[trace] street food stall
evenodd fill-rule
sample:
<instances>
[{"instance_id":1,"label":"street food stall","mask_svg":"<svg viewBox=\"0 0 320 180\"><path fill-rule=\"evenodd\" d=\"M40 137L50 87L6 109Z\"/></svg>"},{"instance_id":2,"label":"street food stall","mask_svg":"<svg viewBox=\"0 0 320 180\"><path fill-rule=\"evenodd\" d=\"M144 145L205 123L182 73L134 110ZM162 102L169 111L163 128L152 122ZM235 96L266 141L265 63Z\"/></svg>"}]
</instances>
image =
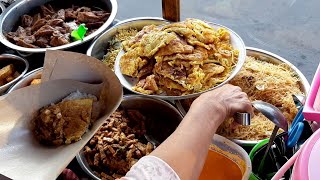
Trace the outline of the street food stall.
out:
<instances>
[{"instance_id":1,"label":"street food stall","mask_svg":"<svg viewBox=\"0 0 320 180\"><path fill-rule=\"evenodd\" d=\"M0 4L0 141L0 179L120 179L142 158L150 154L173 133L187 114L193 102L202 94L219 88L227 84L238 86L246 93L254 109L253 115L248 112L237 112L220 125L212 139L199 179L263 179L318 179L317 163L320 158L319 124L320 118L320 81L319 46L317 42L318 25L317 20L317 1L269 1L265 2L217 1L166 0L158 1L102 0L92 1L30 0L8 1L2 0Z\"/></svg>"}]
</instances>

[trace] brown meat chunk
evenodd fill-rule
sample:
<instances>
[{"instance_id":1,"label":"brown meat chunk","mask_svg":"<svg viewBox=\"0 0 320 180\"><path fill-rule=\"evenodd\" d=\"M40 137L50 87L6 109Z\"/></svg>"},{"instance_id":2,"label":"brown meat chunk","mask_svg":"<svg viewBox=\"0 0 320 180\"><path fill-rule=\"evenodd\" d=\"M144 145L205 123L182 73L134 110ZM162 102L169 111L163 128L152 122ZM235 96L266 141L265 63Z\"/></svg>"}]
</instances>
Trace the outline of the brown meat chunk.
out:
<instances>
[{"instance_id":1,"label":"brown meat chunk","mask_svg":"<svg viewBox=\"0 0 320 180\"><path fill-rule=\"evenodd\" d=\"M41 20L41 14L39 13L35 14L33 17L33 21L32 25L34 25L40 18Z\"/></svg>"},{"instance_id":2,"label":"brown meat chunk","mask_svg":"<svg viewBox=\"0 0 320 180\"><path fill-rule=\"evenodd\" d=\"M61 19L52 19L48 21L47 24L48 25L53 26L51 27L58 26L59 26L63 24L65 22Z\"/></svg>"},{"instance_id":3,"label":"brown meat chunk","mask_svg":"<svg viewBox=\"0 0 320 180\"><path fill-rule=\"evenodd\" d=\"M57 13L52 16L52 18L56 19L60 19L65 20L65 10L64 9L60 9Z\"/></svg>"},{"instance_id":4,"label":"brown meat chunk","mask_svg":"<svg viewBox=\"0 0 320 180\"><path fill-rule=\"evenodd\" d=\"M54 10L50 4L46 5L44 5L40 6L42 13L43 16L50 16L54 15L55 11Z\"/></svg>"},{"instance_id":5,"label":"brown meat chunk","mask_svg":"<svg viewBox=\"0 0 320 180\"><path fill-rule=\"evenodd\" d=\"M77 20L80 22L85 23L93 23L98 22L103 20L109 16L109 13L107 13L100 15L96 15L95 13L91 12L78 12Z\"/></svg>"},{"instance_id":6,"label":"brown meat chunk","mask_svg":"<svg viewBox=\"0 0 320 180\"><path fill-rule=\"evenodd\" d=\"M101 26L105 23L103 21L97 21L99 22L87 23L86 22L86 27L91 29L96 28L102 27Z\"/></svg>"},{"instance_id":7,"label":"brown meat chunk","mask_svg":"<svg viewBox=\"0 0 320 180\"><path fill-rule=\"evenodd\" d=\"M73 8L69 8L65 10L65 19L77 19L77 11L74 11Z\"/></svg>"},{"instance_id":8,"label":"brown meat chunk","mask_svg":"<svg viewBox=\"0 0 320 180\"><path fill-rule=\"evenodd\" d=\"M48 47L49 43L49 38L44 36L40 36L36 41L35 43L37 46L45 48Z\"/></svg>"},{"instance_id":9,"label":"brown meat chunk","mask_svg":"<svg viewBox=\"0 0 320 180\"><path fill-rule=\"evenodd\" d=\"M35 37L45 36L49 36L53 34L55 30L54 28L49 25L45 25L43 26L35 33L34 34Z\"/></svg>"},{"instance_id":10,"label":"brown meat chunk","mask_svg":"<svg viewBox=\"0 0 320 180\"><path fill-rule=\"evenodd\" d=\"M153 144L148 145L143 143L143 136L146 132L144 123L148 119L140 112L132 109L124 110L120 110L118 109L111 115L96 133L86 146L84 152L85 157L91 168L101 179L105 179L109 178L112 179L124 176L129 170L138 160L140 158L153 150Z\"/></svg>"},{"instance_id":11,"label":"brown meat chunk","mask_svg":"<svg viewBox=\"0 0 320 180\"><path fill-rule=\"evenodd\" d=\"M32 26L33 22L33 17L32 17L28 15L23 15L22 18L22 26L24 27L28 27Z\"/></svg>"},{"instance_id":12,"label":"brown meat chunk","mask_svg":"<svg viewBox=\"0 0 320 180\"><path fill-rule=\"evenodd\" d=\"M31 29L32 31L36 31L46 24L48 22L44 19L40 19L36 21L33 25Z\"/></svg>"},{"instance_id":13,"label":"brown meat chunk","mask_svg":"<svg viewBox=\"0 0 320 180\"><path fill-rule=\"evenodd\" d=\"M16 42L16 44L23 47L32 48L37 48L39 47L32 44L28 43L21 39L18 39Z\"/></svg>"},{"instance_id":14,"label":"brown meat chunk","mask_svg":"<svg viewBox=\"0 0 320 180\"><path fill-rule=\"evenodd\" d=\"M51 47L52 45L53 47L62 45L70 43L69 42L69 38L66 38L68 37L64 35L59 32L56 31L51 38L50 43Z\"/></svg>"}]
</instances>

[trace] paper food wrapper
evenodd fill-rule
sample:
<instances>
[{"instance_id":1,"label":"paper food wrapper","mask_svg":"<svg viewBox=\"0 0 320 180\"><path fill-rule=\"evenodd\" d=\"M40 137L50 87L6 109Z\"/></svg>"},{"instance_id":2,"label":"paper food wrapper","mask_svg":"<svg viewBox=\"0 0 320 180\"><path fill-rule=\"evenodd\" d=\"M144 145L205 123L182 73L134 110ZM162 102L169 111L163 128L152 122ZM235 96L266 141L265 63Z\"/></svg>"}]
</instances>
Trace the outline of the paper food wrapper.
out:
<instances>
[{"instance_id":1,"label":"paper food wrapper","mask_svg":"<svg viewBox=\"0 0 320 180\"><path fill-rule=\"evenodd\" d=\"M113 72L97 59L82 54L60 51L47 51L45 59L43 74L43 80L41 84L27 87L14 91L5 96L0 98L0 174L13 179L56 179L63 170L72 160L81 149L90 139L111 113L115 111L120 104L122 97L122 86ZM82 140L68 145L64 145L55 147L42 145L36 140L30 128L30 122L35 112L44 106L58 102L71 93L78 90L81 92L92 94L98 97L102 110L100 117L82 137Z\"/></svg>"}]
</instances>

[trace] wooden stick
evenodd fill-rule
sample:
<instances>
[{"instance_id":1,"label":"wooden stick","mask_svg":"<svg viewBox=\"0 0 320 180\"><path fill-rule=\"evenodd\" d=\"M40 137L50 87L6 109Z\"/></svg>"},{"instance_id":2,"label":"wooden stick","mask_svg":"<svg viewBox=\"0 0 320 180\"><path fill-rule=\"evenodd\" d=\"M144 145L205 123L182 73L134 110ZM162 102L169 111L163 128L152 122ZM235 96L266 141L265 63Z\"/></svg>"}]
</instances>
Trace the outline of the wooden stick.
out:
<instances>
[{"instance_id":1,"label":"wooden stick","mask_svg":"<svg viewBox=\"0 0 320 180\"><path fill-rule=\"evenodd\" d=\"M175 22L180 21L180 0L162 0L162 10L163 18L167 20Z\"/></svg>"}]
</instances>

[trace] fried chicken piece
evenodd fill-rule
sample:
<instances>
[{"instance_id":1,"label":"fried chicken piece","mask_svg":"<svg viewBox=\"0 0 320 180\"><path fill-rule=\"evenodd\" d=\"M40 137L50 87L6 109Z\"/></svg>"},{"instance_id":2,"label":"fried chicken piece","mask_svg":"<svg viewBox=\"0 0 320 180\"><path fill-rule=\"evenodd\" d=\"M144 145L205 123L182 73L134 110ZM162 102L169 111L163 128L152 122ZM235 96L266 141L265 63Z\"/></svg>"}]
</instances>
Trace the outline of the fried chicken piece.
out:
<instances>
[{"instance_id":1,"label":"fried chicken piece","mask_svg":"<svg viewBox=\"0 0 320 180\"><path fill-rule=\"evenodd\" d=\"M158 82L159 85L161 85L161 87L165 89L166 93L167 92L171 90L178 90L180 93L181 91L180 95L183 94L181 93L187 91L187 89L185 88L180 84L168 78L164 77L159 77L157 82Z\"/></svg>"},{"instance_id":2,"label":"fried chicken piece","mask_svg":"<svg viewBox=\"0 0 320 180\"><path fill-rule=\"evenodd\" d=\"M57 105L60 107L62 116L66 123L63 130L64 132L65 144L69 144L73 141L77 141L81 139L81 136L85 133L88 128L90 124L91 118L93 99L80 99L76 100L73 100L61 102Z\"/></svg>"},{"instance_id":3,"label":"fried chicken piece","mask_svg":"<svg viewBox=\"0 0 320 180\"><path fill-rule=\"evenodd\" d=\"M133 37L128 40L123 41L122 44L125 51L128 51L134 49L141 40L144 35L150 33L152 31L158 31L160 30L156 27L158 26L152 25L148 25L150 26L144 26L142 30L140 31Z\"/></svg>"},{"instance_id":4,"label":"fried chicken piece","mask_svg":"<svg viewBox=\"0 0 320 180\"><path fill-rule=\"evenodd\" d=\"M122 74L127 75L133 77L137 77L138 73L138 70L142 68L142 67L148 63L147 59L142 59L141 57L137 56L137 52L141 51L137 49L137 51L131 51L127 53L126 53L121 57L120 64L120 69L122 73Z\"/></svg>"},{"instance_id":5,"label":"fried chicken piece","mask_svg":"<svg viewBox=\"0 0 320 180\"><path fill-rule=\"evenodd\" d=\"M204 82L205 82L211 78L212 77L223 72L224 72L225 68L223 66L215 64L216 63L207 63L202 66L203 72L207 75L204 78Z\"/></svg>"},{"instance_id":6,"label":"fried chicken piece","mask_svg":"<svg viewBox=\"0 0 320 180\"><path fill-rule=\"evenodd\" d=\"M170 41L176 39L176 35L174 33L160 32L158 33L153 33L145 34L141 40L141 45L139 45L143 47L143 53L139 55L144 56L150 58L161 48L165 46L170 43Z\"/></svg>"},{"instance_id":7,"label":"fried chicken piece","mask_svg":"<svg viewBox=\"0 0 320 180\"><path fill-rule=\"evenodd\" d=\"M149 75L152 74L154 68L155 62L151 61L149 62L148 63L148 64L144 66L139 70L138 75L137 74L138 79L142 79L141 78Z\"/></svg>"},{"instance_id":8,"label":"fried chicken piece","mask_svg":"<svg viewBox=\"0 0 320 180\"><path fill-rule=\"evenodd\" d=\"M196 46L196 47L193 52L194 53L187 54L183 54L179 53L172 55L167 56L163 56L162 59L164 61L182 60L199 61L203 61L207 59L208 59L208 55L207 50L202 47L198 46ZM159 56L157 60L159 61Z\"/></svg>"},{"instance_id":9,"label":"fried chicken piece","mask_svg":"<svg viewBox=\"0 0 320 180\"><path fill-rule=\"evenodd\" d=\"M133 88L133 90L135 90L142 93L151 94L156 93L159 89L155 80L155 75L149 75L151 76L147 76L146 79L143 79L138 82Z\"/></svg>"},{"instance_id":10,"label":"fried chicken piece","mask_svg":"<svg viewBox=\"0 0 320 180\"><path fill-rule=\"evenodd\" d=\"M157 58L157 57L162 56L170 55L178 53L182 53L183 54L188 53L192 53L194 49L194 47L187 44L185 40L184 40L180 37L176 36L176 39L175 39L171 41L165 46L159 49L159 50L155 55L155 57L159 62L160 58L159 57L159 61Z\"/></svg>"},{"instance_id":11,"label":"fried chicken piece","mask_svg":"<svg viewBox=\"0 0 320 180\"><path fill-rule=\"evenodd\" d=\"M158 74L162 76L170 79L184 86L186 86L186 82L187 74L186 69L182 66L170 66L167 61L166 63L164 60L164 62L156 63L154 67L154 73Z\"/></svg>"},{"instance_id":12,"label":"fried chicken piece","mask_svg":"<svg viewBox=\"0 0 320 180\"><path fill-rule=\"evenodd\" d=\"M47 107L42 108L32 121L33 126L33 130L36 137L41 143L49 145L56 145L69 144L75 141L80 140L82 135L86 132L90 124L92 111L93 99L91 98L86 98L84 99L66 100L61 102L57 104L53 104Z\"/></svg>"}]
</instances>

